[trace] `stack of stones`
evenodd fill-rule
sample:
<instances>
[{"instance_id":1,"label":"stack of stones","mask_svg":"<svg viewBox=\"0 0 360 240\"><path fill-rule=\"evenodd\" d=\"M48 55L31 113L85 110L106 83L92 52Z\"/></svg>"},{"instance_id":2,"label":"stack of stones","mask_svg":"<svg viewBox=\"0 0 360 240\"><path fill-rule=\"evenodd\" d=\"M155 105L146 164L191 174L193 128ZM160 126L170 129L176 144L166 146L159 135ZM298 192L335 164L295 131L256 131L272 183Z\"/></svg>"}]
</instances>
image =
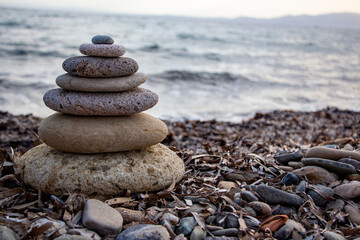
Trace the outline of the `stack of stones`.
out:
<instances>
[{"instance_id":1,"label":"stack of stones","mask_svg":"<svg viewBox=\"0 0 360 240\"><path fill-rule=\"evenodd\" d=\"M79 51L87 56L72 57L64 61L63 68L67 73L59 76L55 81L60 88L49 90L44 96L44 102L50 108L58 112L43 120L39 128L39 137L44 143L30 150L17 160L17 165L21 168L24 182L49 194L61 194L71 191L79 190L85 194L96 193L106 195L118 194L126 190L136 192L161 190L180 180L184 173L184 165L182 160L172 151L160 143L166 137L168 129L162 121L142 112L154 106L158 100L158 96L149 90L137 87L146 81L146 75L137 72L138 64L131 58L121 57L125 52L125 47L113 44L113 39L107 36L99 35L92 38L92 44L82 44Z\"/></svg>"}]
</instances>

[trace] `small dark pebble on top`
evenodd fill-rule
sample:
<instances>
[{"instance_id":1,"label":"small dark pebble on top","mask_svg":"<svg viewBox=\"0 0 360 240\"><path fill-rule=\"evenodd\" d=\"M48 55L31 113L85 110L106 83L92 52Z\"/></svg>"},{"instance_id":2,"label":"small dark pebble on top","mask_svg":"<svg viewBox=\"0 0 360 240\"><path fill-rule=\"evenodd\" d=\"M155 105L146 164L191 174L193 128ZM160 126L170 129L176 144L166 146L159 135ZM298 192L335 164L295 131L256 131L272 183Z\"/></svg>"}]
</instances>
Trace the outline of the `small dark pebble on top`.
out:
<instances>
[{"instance_id":1,"label":"small dark pebble on top","mask_svg":"<svg viewBox=\"0 0 360 240\"><path fill-rule=\"evenodd\" d=\"M114 42L114 41L111 37L104 35L97 35L92 38L92 43L95 44L113 44Z\"/></svg>"}]
</instances>

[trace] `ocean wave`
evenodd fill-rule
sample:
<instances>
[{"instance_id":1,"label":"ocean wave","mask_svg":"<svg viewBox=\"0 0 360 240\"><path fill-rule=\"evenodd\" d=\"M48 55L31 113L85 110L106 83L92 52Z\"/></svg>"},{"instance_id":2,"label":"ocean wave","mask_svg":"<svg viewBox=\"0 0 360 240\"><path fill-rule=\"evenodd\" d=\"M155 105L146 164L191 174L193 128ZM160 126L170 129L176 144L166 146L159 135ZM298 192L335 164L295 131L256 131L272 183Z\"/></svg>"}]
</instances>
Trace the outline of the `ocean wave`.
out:
<instances>
[{"instance_id":1,"label":"ocean wave","mask_svg":"<svg viewBox=\"0 0 360 240\"><path fill-rule=\"evenodd\" d=\"M31 56L50 57L55 57L64 58L68 57L68 56L58 51L46 51L36 50L32 50L21 48L17 48L15 49L1 49L0 51L0 55L1 57L12 56Z\"/></svg>"},{"instance_id":2,"label":"ocean wave","mask_svg":"<svg viewBox=\"0 0 360 240\"><path fill-rule=\"evenodd\" d=\"M173 81L186 81L201 82L205 82L209 84L215 84L225 82L252 82L252 81L244 76L240 75L233 74L225 72L220 73L202 72L179 71L175 70L170 70L172 71L167 71L162 73L149 75L151 76L148 77L155 79L159 79Z\"/></svg>"},{"instance_id":3,"label":"ocean wave","mask_svg":"<svg viewBox=\"0 0 360 240\"><path fill-rule=\"evenodd\" d=\"M222 42L220 43L227 42L225 41L227 40L216 37L208 37L204 35L191 34L187 33L180 33L176 35L178 39L183 40L203 40L217 42Z\"/></svg>"},{"instance_id":4,"label":"ocean wave","mask_svg":"<svg viewBox=\"0 0 360 240\"><path fill-rule=\"evenodd\" d=\"M28 83L24 83L12 81L4 79L0 79L0 89L9 90L15 90L21 92L21 90L28 89L28 90L43 89L48 89L51 85L46 84L42 82Z\"/></svg>"}]
</instances>

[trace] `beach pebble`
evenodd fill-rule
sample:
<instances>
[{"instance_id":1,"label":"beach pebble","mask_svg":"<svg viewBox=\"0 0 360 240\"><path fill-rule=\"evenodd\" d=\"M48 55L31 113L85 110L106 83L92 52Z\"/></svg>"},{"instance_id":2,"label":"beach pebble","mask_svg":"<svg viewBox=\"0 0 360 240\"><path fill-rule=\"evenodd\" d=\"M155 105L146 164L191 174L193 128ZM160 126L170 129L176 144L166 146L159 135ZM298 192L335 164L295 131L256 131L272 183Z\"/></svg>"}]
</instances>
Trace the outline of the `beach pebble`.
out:
<instances>
[{"instance_id":1,"label":"beach pebble","mask_svg":"<svg viewBox=\"0 0 360 240\"><path fill-rule=\"evenodd\" d=\"M255 210L248 206L245 206L243 209L251 216L256 217L257 215L255 211Z\"/></svg>"},{"instance_id":2,"label":"beach pebble","mask_svg":"<svg viewBox=\"0 0 360 240\"><path fill-rule=\"evenodd\" d=\"M258 201L259 199L250 191L245 190L243 191L242 191L240 195L242 199L246 201L247 202Z\"/></svg>"},{"instance_id":3,"label":"beach pebble","mask_svg":"<svg viewBox=\"0 0 360 240\"><path fill-rule=\"evenodd\" d=\"M324 206L328 201L328 199L334 195L334 191L330 188L322 185L313 185L314 191L313 189L309 189L307 193L313 200L316 205L322 207L320 206Z\"/></svg>"},{"instance_id":4,"label":"beach pebble","mask_svg":"<svg viewBox=\"0 0 360 240\"><path fill-rule=\"evenodd\" d=\"M118 92L125 91L133 89L137 87L146 81L146 76L141 73L135 73L129 76L108 78L92 78L78 77L67 74L59 75L56 80L56 84L60 87L65 89L74 91L91 92Z\"/></svg>"},{"instance_id":5,"label":"beach pebble","mask_svg":"<svg viewBox=\"0 0 360 240\"><path fill-rule=\"evenodd\" d=\"M12 230L9 228L5 226L0 226L0 240L15 240L19 239L18 235Z\"/></svg>"},{"instance_id":6,"label":"beach pebble","mask_svg":"<svg viewBox=\"0 0 360 240\"><path fill-rule=\"evenodd\" d=\"M161 144L138 150L114 153L88 154L76 154L60 152L44 144L42 144L33 148L16 160L17 166L21 169L24 183L32 186L36 189L40 188L45 193L59 195L80 189L82 194L86 194L97 193L101 195L110 195L121 194L126 188L132 192L157 191L161 190L182 179L184 172L184 165L183 160L167 147Z\"/></svg>"},{"instance_id":7,"label":"beach pebble","mask_svg":"<svg viewBox=\"0 0 360 240\"><path fill-rule=\"evenodd\" d=\"M321 158L333 160L338 160L342 158L350 158L355 159L360 161L360 153L352 151L341 150L324 147L318 146L320 147L314 147L308 150L306 154L306 158Z\"/></svg>"},{"instance_id":8,"label":"beach pebble","mask_svg":"<svg viewBox=\"0 0 360 240\"><path fill-rule=\"evenodd\" d=\"M92 41L93 44L113 44L114 42L114 40L110 37L106 35L97 35L93 37L91 41Z\"/></svg>"},{"instance_id":9,"label":"beach pebble","mask_svg":"<svg viewBox=\"0 0 360 240\"><path fill-rule=\"evenodd\" d=\"M324 238L327 240L345 240L345 237L340 234L330 231L326 231L324 234Z\"/></svg>"},{"instance_id":10,"label":"beach pebble","mask_svg":"<svg viewBox=\"0 0 360 240\"><path fill-rule=\"evenodd\" d=\"M329 210L342 210L344 208L345 204L345 202L344 201L340 199L336 199L336 200L331 201L327 204L325 209L328 211Z\"/></svg>"},{"instance_id":11,"label":"beach pebble","mask_svg":"<svg viewBox=\"0 0 360 240\"><path fill-rule=\"evenodd\" d=\"M123 223L123 219L120 213L113 208L101 201L94 199L90 199L86 201L85 206L83 211L82 222L84 226L95 231L100 234L105 236L119 233L121 231Z\"/></svg>"},{"instance_id":12,"label":"beach pebble","mask_svg":"<svg viewBox=\"0 0 360 240\"><path fill-rule=\"evenodd\" d=\"M351 222L355 223L356 225L360 225L360 213L359 209L351 205L346 205L344 208L345 212L348 214L348 218L349 218Z\"/></svg>"},{"instance_id":13,"label":"beach pebble","mask_svg":"<svg viewBox=\"0 0 360 240\"><path fill-rule=\"evenodd\" d=\"M196 226L192 232L190 238L190 240L201 240L205 239L206 235L206 233L200 226Z\"/></svg>"},{"instance_id":14,"label":"beach pebble","mask_svg":"<svg viewBox=\"0 0 360 240\"><path fill-rule=\"evenodd\" d=\"M260 225L261 222L256 218L251 216L244 216L244 221L247 227L257 229Z\"/></svg>"},{"instance_id":15,"label":"beach pebble","mask_svg":"<svg viewBox=\"0 0 360 240\"><path fill-rule=\"evenodd\" d=\"M109 58L96 57L84 56L75 56L77 57L72 57L65 60L62 65L63 69L71 75L75 76L86 77L117 77L130 75L135 73L139 69L138 65L136 61L130 58L123 57Z\"/></svg>"},{"instance_id":16,"label":"beach pebble","mask_svg":"<svg viewBox=\"0 0 360 240\"><path fill-rule=\"evenodd\" d=\"M60 88L52 89L46 92L43 98L45 105L55 111L74 115L93 116L113 116L130 115L142 112L155 106L158 101L158 95L146 89L138 88L123 92L109 93L99 93L77 92L70 91Z\"/></svg>"},{"instance_id":17,"label":"beach pebble","mask_svg":"<svg viewBox=\"0 0 360 240\"><path fill-rule=\"evenodd\" d=\"M276 239L283 240L288 239L292 234L295 230L300 236L305 237L306 235L306 229L299 223L293 220L289 219L288 219L285 224L286 225L282 226L278 231L277 230L274 236Z\"/></svg>"},{"instance_id":18,"label":"beach pebble","mask_svg":"<svg viewBox=\"0 0 360 240\"><path fill-rule=\"evenodd\" d=\"M239 226L238 217L235 216L231 214L230 216L229 214L225 220L226 229L227 228L238 228Z\"/></svg>"},{"instance_id":19,"label":"beach pebble","mask_svg":"<svg viewBox=\"0 0 360 240\"><path fill-rule=\"evenodd\" d=\"M254 209L257 214L257 216L266 216L270 215L271 211L271 207L267 204L262 202L256 201L252 201L254 202L250 202L249 205L252 209Z\"/></svg>"},{"instance_id":20,"label":"beach pebble","mask_svg":"<svg viewBox=\"0 0 360 240\"><path fill-rule=\"evenodd\" d=\"M292 215L297 213L297 212L294 208L286 206L279 205L275 206L277 205L273 206L271 206L273 210L271 214L274 215L285 215L292 216Z\"/></svg>"},{"instance_id":21,"label":"beach pebble","mask_svg":"<svg viewBox=\"0 0 360 240\"><path fill-rule=\"evenodd\" d=\"M298 162L290 161L289 163L288 161L288 166L295 168L293 169L298 169L304 167L304 164L302 162Z\"/></svg>"},{"instance_id":22,"label":"beach pebble","mask_svg":"<svg viewBox=\"0 0 360 240\"><path fill-rule=\"evenodd\" d=\"M338 161L344 163L349 164L355 167L355 169L359 169L360 171L360 161L349 158L341 158L343 159L339 159Z\"/></svg>"},{"instance_id":23,"label":"beach pebble","mask_svg":"<svg viewBox=\"0 0 360 240\"><path fill-rule=\"evenodd\" d=\"M335 194L345 199L353 199L359 197L360 197L360 182L354 182L352 183L348 183L337 186L334 189Z\"/></svg>"},{"instance_id":24,"label":"beach pebble","mask_svg":"<svg viewBox=\"0 0 360 240\"><path fill-rule=\"evenodd\" d=\"M125 47L120 45L99 44L94 44L85 43L81 45L80 44L79 51L83 54L88 56L103 57L119 57L125 54Z\"/></svg>"},{"instance_id":25,"label":"beach pebble","mask_svg":"<svg viewBox=\"0 0 360 240\"><path fill-rule=\"evenodd\" d=\"M111 117L99 116L87 117L89 116L79 116L56 113L42 120L39 129L39 136L42 141L51 147L61 151L75 153L99 153L124 151L140 149L154 145L164 140L168 132L166 124L160 120L146 113L141 113L129 116L115 116Z\"/></svg>"},{"instance_id":26,"label":"beach pebble","mask_svg":"<svg viewBox=\"0 0 360 240\"><path fill-rule=\"evenodd\" d=\"M171 213L165 212L167 213L164 213L161 217L161 219L166 220L172 224L175 225L179 222L179 217L178 217L175 215Z\"/></svg>"},{"instance_id":27,"label":"beach pebble","mask_svg":"<svg viewBox=\"0 0 360 240\"><path fill-rule=\"evenodd\" d=\"M214 237L210 236L212 237L206 237L205 240L239 240L238 237Z\"/></svg>"},{"instance_id":28,"label":"beach pebble","mask_svg":"<svg viewBox=\"0 0 360 240\"><path fill-rule=\"evenodd\" d=\"M299 153L286 153L277 156L273 156L274 159L278 162L284 165L286 165L291 161L299 162L302 158L303 156Z\"/></svg>"},{"instance_id":29,"label":"beach pebble","mask_svg":"<svg viewBox=\"0 0 360 240\"><path fill-rule=\"evenodd\" d=\"M236 183L231 181L220 181L218 184L218 188L223 189L230 190L232 188L236 188L238 187Z\"/></svg>"},{"instance_id":30,"label":"beach pebble","mask_svg":"<svg viewBox=\"0 0 360 240\"><path fill-rule=\"evenodd\" d=\"M180 234L184 234L185 236L191 233L195 227L196 225L196 221L194 217L185 217L180 220L180 225L176 228L175 233L179 235Z\"/></svg>"},{"instance_id":31,"label":"beach pebble","mask_svg":"<svg viewBox=\"0 0 360 240\"><path fill-rule=\"evenodd\" d=\"M125 230L118 235L117 234L116 240L165 240L169 240L170 236L166 228L160 225L144 224L139 224L130 227Z\"/></svg>"},{"instance_id":32,"label":"beach pebble","mask_svg":"<svg viewBox=\"0 0 360 240\"><path fill-rule=\"evenodd\" d=\"M295 188L296 191L299 192L305 192L306 190L306 181L301 181Z\"/></svg>"},{"instance_id":33,"label":"beach pebble","mask_svg":"<svg viewBox=\"0 0 360 240\"><path fill-rule=\"evenodd\" d=\"M288 172L283 178L281 181L283 183L287 186L297 184L299 182L299 178L293 173L292 172Z\"/></svg>"},{"instance_id":34,"label":"beach pebble","mask_svg":"<svg viewBox=\"0 0 360 240\"><path fill-rule=\"evenodd\" d=\"M314 184L321 184L326 183L328 184L333 182L337 180L337 177L336 177L325 169L315 166L307 166L302 168L294 170L293 173L297 175L299 177L306 177L309 183Z\"/></svg>"},{"instance_id":35,"label":"beach pebble","mask_svg":"<svg viewBox=\"0 0 360 240\"><path fill-rule=\"evenodd\" d=\"M295 206L299 206L305 202L302 198L295 194L289 193L285 191L263 184L259 184L261 185L255 187L256 192L268 203L271 204L287 204Z\"/></svg>"},{"instance_id":36,"label":"beach pebble","mask_svg":"<svg viewBox=\"0 0 360 240\"><path fill-rule=\"evenodd\" d=\"M340 175L344 175L356 173L356 169L352 165L332 160L325 159L319 158L304 158L300 161L306 166L318 166L323 168L331 172L333 172Z\"/></svg>"},{"instance_id":37,"label":"beach pebble","mask_svg":"<svg viewBox=\"0 0 360 240\"><path fill-rule=\"evenodd\" d=\"M55 240L86 240L101 239L99 238L94 238L78 235L77 235L64 234L54 239ZM0 239L2 240L1 237Z\"/></svg>"},{"instance_id":38,"label":"beach pebble","mask_svg":"<svg viewBox=\"0 0 360 240\"><path fill-rule=\"evenodd\" d=\"M230 228L226 229L213 231L210 233L213 234L215 236L237 236L238 234L238 229L236 228Z\"/></svg>"}]
</instances>

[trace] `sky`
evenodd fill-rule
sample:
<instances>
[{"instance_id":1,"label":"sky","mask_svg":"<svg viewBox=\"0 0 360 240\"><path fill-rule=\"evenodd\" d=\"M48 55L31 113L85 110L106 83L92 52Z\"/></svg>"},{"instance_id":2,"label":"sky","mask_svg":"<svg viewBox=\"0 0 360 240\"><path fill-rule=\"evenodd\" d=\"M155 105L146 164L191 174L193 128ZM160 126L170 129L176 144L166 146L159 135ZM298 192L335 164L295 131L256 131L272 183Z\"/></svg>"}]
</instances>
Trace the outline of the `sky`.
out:
<instances>
[{"instance_id":1,"label":"sky","mask_svg":"<svg viewBox=\"0 0 360 240\"><path fill-rule=\"evenodd\" d=\"M172 15L183 16L206 17L221 17L232 18L241 16L263 18L270 18L288 15L301 15L305 14L314 15L338 12L345 12L360 13L360 0L31 0L0 0L0 5L4 6L21 7L69 10L104 12L112 12L130 14Z\"/></svg>"}]
</instances>

